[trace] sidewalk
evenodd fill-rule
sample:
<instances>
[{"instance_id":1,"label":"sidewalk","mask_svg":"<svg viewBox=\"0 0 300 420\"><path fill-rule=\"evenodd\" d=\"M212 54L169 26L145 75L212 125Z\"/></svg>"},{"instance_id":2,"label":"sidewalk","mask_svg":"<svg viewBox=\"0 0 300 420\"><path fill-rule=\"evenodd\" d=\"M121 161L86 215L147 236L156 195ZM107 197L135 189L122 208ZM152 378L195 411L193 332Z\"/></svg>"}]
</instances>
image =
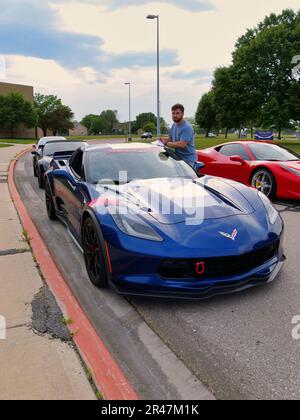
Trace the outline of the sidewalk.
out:
<instances>
[{"instance_id":1,"label":"sidewalk","mask_svg":"<svg viewBox=\"0 0 300 420\"><path fill-rule=\"evenodd\" d=\"M9 163L17 154L29 146L19 145L0 149L0 291L0 319L5 318L6 322L6 340L1 340L3 329L0 333L0 400L36 400L74 400L79 399L94 400L96 397L87 379L86 374L74 349L68 344L57 339L53 339L47 335L38 334L32 331L32 303L45 285L44 284L34 263L32 254L23 236L22 228L10 196L7 183L7 172ZM0 322L0 330L2 326Z\"/></svg>"}]
</instances>

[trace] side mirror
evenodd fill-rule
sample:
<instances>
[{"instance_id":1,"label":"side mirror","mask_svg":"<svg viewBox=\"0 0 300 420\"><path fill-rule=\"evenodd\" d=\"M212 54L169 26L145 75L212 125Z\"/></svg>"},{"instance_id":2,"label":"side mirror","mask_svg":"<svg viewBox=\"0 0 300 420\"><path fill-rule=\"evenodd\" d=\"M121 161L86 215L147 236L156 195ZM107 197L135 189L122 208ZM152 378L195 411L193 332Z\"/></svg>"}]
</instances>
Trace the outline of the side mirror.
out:
<instances>
[{"instance_id":1,"label":"side mirror","mask_svg":"<svg viewBox=\"0 0 300 420\"><path fill-rule=\"evenodd\" d=\"M198 173L201 169L205 168L205 164L201 162L196 162L194 165L194 170Z\"/></svg>"},{"instance_id":2,"label":"side mirror","mask_svg":"<svg viewBox=\"0 0 300 420\"><path fill-rule=\"evenodd\" d=\"M38 152L37 151L33 151L30 153L34 156L40 156Z\"/></svg>"},{"instance_id":3,"label":"side mirror","mask_svg":"<svg viewBox=\"0 0 300 420\"><path fill-rule=\"evenodd\" d=\"M231 156L230 159L233 162L241 163L243 165L247 164L246 163L246 161L241 157L237 155L235 156Z\"/></svg>"}]
</instances>

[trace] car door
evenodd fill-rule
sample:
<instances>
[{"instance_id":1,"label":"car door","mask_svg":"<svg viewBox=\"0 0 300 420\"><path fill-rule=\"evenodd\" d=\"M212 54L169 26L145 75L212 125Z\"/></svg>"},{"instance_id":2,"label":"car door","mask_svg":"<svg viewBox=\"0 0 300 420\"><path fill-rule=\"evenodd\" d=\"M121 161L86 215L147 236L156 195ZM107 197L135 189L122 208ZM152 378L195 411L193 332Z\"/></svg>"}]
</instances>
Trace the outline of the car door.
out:
<instances>
[{"instance_id":1,"label":"car door","mask_svg":"<svg viewBox=\"0 0 300 420\"><path fill-rule=\"evenodd\" d=\"M73 203L75 199L74 196L78 182L80 182L80 175L83 156L83 152L79 148L72 156L69 162L64 170L55 170L53 174L54 185L56 193L56 199L59 212L61 217L63 217L71 229L72 225L72 211ZM79 174L76 172L79 171Z\"/></svg>"},{"instance_id":2,"label":"car door","mask_svg":"<svg viewBox=\"0 0 300 420\"><path fill-rule=\"evenodd\" d=\"M249 184L249 179L250 167L249 163L251 160L250 154L245 146L239 143L231 143L226 145L221 146L215 149L217 154L216 158L212 164L213 166L211 171L215 175L241 182L245 184ZM238 156L244 161L233 161L231 158L234 156Z\"/></svg>"},{"instance_id":3,"label":"car door","mask_svg":"<svg viewBox=\"0 0 300 420\"><path fill-rule=\"evenodd\" d=\"M87 203L91 200L89 190L85 181L85 171L84 152L80 149L71 159L69 163L69 169L72 176L68 178L65 187L65 210L68 215L68 221L71 232L79 242L81 235L81 217L83 209Z\"/></svg>"}]
</instances>

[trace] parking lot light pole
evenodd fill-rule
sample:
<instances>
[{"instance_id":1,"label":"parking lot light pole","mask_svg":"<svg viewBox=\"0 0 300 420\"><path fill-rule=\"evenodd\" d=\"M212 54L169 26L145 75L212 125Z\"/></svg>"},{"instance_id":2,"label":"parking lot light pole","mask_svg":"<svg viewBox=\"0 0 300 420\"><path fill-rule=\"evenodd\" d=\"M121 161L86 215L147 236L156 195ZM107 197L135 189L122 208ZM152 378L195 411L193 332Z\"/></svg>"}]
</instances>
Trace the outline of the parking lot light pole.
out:
<instances>
[{"instance_id":1,"label":"parking lot light pole","mask_svg":"<svg viewBox=\"0 0 300 420\"><path fill-rule=\"evenodd\" d=\"M131 124L131 84L132 83L128 82L124 84L129 87L129 120L128 127L129 125L128 132L128 141L130 142L132 141Z\"/></svg>"},{"instance_id":2,"label":"parking lot light pole","mask_svg":"<svg viewBox=\"0 0 300 420\"><path fill-rule=\"evenodd\" d=\"M161 134L160 113L160 22L159 15L151 15L151 14L147 16L147 19L153 20L156 19L157 21L157 135L159 138Z\"/></svg>"}]
</instances>

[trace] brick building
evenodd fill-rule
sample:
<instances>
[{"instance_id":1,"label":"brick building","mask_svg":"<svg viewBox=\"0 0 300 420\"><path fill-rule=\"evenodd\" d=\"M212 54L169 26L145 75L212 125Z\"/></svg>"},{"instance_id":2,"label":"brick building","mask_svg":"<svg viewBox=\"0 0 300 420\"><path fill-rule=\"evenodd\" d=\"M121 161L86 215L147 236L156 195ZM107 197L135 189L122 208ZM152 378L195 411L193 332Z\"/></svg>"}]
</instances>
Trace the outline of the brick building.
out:
<instances>
[{"instance_id":1,"label":"brick building","mask_svg":"<svg viewBox=\"0 0 300 420\"><path fill-rule=\"evenodd\" d=\"M86 127L76 121L74 123L74 128L69 130L69 136L86 136L88 135L88 131Z\"/></svg>"},{"instance_id":2,"label":"brick building","mask_svg":"<svg viewBox=\"0 0 300 420\"><path fill-rule=\"evenodd\" d=\"M33 103L34 101L34 88L31 86L22 85L7 83L0 82L0 95L6 95L10 93L19 93L23 95L25 99ZM21 125L15 129L15 138L36 138L36 132L35 128L29 129L22 125ZM0 138L6 138L10 137L10 130L5 129L0 126ZM41 130L38 130L38 137L42 136Z\"/></svg>"}]
</instances>

